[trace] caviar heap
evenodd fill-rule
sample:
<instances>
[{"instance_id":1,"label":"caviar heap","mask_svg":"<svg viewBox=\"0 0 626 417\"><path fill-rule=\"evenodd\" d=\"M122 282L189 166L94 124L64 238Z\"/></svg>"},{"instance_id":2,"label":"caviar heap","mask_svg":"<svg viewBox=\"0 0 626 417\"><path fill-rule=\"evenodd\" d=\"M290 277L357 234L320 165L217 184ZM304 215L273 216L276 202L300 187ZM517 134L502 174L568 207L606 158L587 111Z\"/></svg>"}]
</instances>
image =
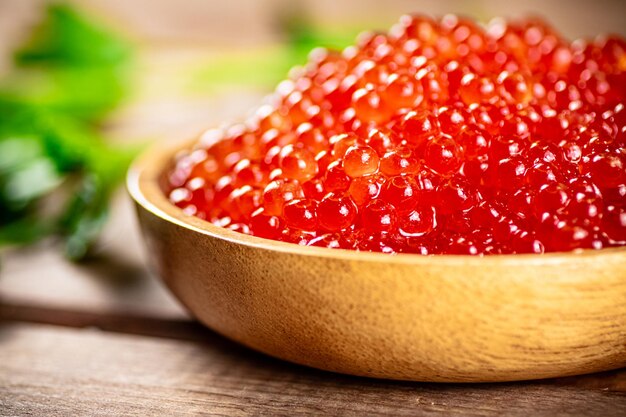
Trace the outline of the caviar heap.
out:
<instances>
[{"instance_id":1,"label":"caviar heap","mask_svg":"<svg viewBox=\"0 0 626 417\"><path fill-rule=\"evenodd\" d=\"M569 43L542 21L505 22L497 20L485 27L451 15L436 21L424 16L405 16L386 34L368 33L342 52L314 50L306 67L292 71L291 78L279 84L273 97L243 124L206 132L193 150L178 156L169 177L169 199L186 213L239 232L304 245L394 253L469 254L536 253L626 245L626 41L616 36Z\"/></svg>"}]
</instances>

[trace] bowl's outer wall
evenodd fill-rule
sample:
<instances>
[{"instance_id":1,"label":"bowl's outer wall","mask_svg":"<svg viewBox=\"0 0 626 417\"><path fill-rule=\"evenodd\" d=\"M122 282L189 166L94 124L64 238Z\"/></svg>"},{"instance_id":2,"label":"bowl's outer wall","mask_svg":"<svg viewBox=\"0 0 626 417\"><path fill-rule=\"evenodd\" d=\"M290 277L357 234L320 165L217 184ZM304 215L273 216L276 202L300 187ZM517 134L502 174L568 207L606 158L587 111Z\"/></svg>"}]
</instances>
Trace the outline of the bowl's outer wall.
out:
<instances>
[{"instance_id":1,"label":"bowl's outer wall","mask_svg":"<svg viewBox=\"0 0 626 417\"><path fill-rule=\"evenodd\" d=\"M313 367L352 374L386 378L428 381L497 381L530 379L579 374L626 366L626 260L624 252L610 251L592 257L574 256L567 262L532 262L526 267L499 261L496 256L475 260L447 262L433 257L422 263L392 263L280 252L243 245L189 229L168 220L139 205L138 212L152 262L168 286L197 318L213 329L239 342L274 356Z\"/></svg>"}]
</instances>

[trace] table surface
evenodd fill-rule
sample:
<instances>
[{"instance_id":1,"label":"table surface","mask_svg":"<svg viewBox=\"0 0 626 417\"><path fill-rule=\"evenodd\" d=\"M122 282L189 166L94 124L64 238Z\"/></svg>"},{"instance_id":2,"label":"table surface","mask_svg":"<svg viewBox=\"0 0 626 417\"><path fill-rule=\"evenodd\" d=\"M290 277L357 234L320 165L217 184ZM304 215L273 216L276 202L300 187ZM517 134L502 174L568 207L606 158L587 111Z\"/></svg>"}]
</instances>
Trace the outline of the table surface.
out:
<instances>
[{"instance_id":1,"label":"table surface","mask_svg":"<svg viewBox=\"0 0 626 417\"><path fill-rule=\"evenodd\" d=\"M63 416L72 415L229 415L462 415L479 416L502 415L587 415L626 416L626 369L591 375L530 382L490 384L441 384L386 381L340 375L311 369L277 360L240 346L201 326L186 313L144 266L140 240L134 222L131 204L124 195L116 204L112 222L104 233L101 254L80 265L68 263L51 242L25 250L8 250L0 254L0 416L29 415Z\"/></svg>"}]
</instances>

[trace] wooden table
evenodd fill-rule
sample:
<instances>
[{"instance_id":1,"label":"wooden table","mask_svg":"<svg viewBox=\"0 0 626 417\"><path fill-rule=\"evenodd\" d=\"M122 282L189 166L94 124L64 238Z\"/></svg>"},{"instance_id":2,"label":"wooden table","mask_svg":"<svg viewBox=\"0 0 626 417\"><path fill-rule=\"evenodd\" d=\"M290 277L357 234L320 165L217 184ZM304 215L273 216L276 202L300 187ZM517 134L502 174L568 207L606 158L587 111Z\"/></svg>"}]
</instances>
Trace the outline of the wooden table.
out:
<instances>
[{"instance_id":1,"label":"wooden table","mask_svg":"<svg viewBox=\"0 0 626 417\"><path fill-rule=\"evenodd\" d=\"M463 415L478 416L501 415L583 415L626 416L626 369L592 375L531 382L475 385L419 383L375 380L334 374L282 362L237 345L193 321L143 265L140 243L129 202L123 197L116 206L114 220L105 233L101 255L80 265L67 263L52 244L26 250L12 250L1 253L0 280L0 416L151 415L395 415Z\"/></svg>"},{"instance_id":2,"label":"wooden table","mask_svg":"<svg viewBox=\"0 0 626 417\"><path fill-rule=\"evenodd\" d=\"M242 347L197 324L145 268L130 202L123 197L115 207L113 220L105 232L100 255L79 266L66 262L51 242L32 249L0 251L0 416L155 415L287 415L459 415L482 416L509 414L526 416L581 415L626 416L626 369L587 376L518 383L472 385L415 383L376 380L339 375L285 363ZM228 95L199 103L200 97L185 101L178 97L182 82L188 79L181 70L207 51L188 55L179 44L172 50L144 58L139 96L145 98L109 123L119 138L187 137L199 129L239 115L259 101L259 95L239 96L229 91ZM186 7L180 2L164 10L165 1L150 2L152 14L147 15L142 3L117 0L94 2L131 12L125 26L141 28L144 21L157 28L183 21L174 11ZM615 30L621 29L618 2L595 9L588 22ZM195 19L197 32L209 36L223 32L223 25L211 32L206 20L217 15L210 7L229 6L229 2L205 2L204 17ZM562 2L552 2L558 26L578 35L580 21L562 13ZM7 24L19 25L16 13L5 10L0 58L5 58ZM407 10L405 1L396 1L388 13L394 17ZM432 12L441 14L450 11L450 2L439 2ZM528 4L504 2L500 7L515 15L512 5L527 8ZM334 3L352 17L355 3ZM247 25L227 25L235 29L246 27L250 39L260 37ZM191 16L196 16L201 2L190 2ZM160 24L153 24L155 10L162 10ZM262 21L254 10L246 14L255 22ZM590 14L588 8L572 8L571 12ZM240 8L233 4L231 8L241 20ZM319 9L326 16L328 12L326 1ZM12 4L21 6L26 2L13 0ZM503 13L493 9L491 15Z\"/></svg>"}]
</instances>

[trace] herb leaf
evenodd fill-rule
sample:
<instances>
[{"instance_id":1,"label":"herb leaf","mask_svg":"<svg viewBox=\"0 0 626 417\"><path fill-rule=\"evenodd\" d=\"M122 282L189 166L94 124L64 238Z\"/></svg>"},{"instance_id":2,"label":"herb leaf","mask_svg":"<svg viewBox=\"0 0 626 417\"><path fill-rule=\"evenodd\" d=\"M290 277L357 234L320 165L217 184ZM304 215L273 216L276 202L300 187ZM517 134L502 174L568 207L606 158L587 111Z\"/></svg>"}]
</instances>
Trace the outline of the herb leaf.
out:
<instances>
[{"instance_id":1,"label":"herb leaf","mask_svg":"<svg viewBox=\"0 0 626 417\"><path fill-rule=\"evenodd\" d=\"M127 96L132 49L116 35L104 29L68 5L52 5L48 7L46 17L30 40L15 53L16 70L0 81L0 244L27 244L48 236L56 236L65 240L67 256L77 259L85 255L96 238L107 217L109 202L112 194L121 181L135 150L111 147L100 135L98 123ZM54 211L48 208L51 199L62 209Z\"/></svg>"}]
</instances>

